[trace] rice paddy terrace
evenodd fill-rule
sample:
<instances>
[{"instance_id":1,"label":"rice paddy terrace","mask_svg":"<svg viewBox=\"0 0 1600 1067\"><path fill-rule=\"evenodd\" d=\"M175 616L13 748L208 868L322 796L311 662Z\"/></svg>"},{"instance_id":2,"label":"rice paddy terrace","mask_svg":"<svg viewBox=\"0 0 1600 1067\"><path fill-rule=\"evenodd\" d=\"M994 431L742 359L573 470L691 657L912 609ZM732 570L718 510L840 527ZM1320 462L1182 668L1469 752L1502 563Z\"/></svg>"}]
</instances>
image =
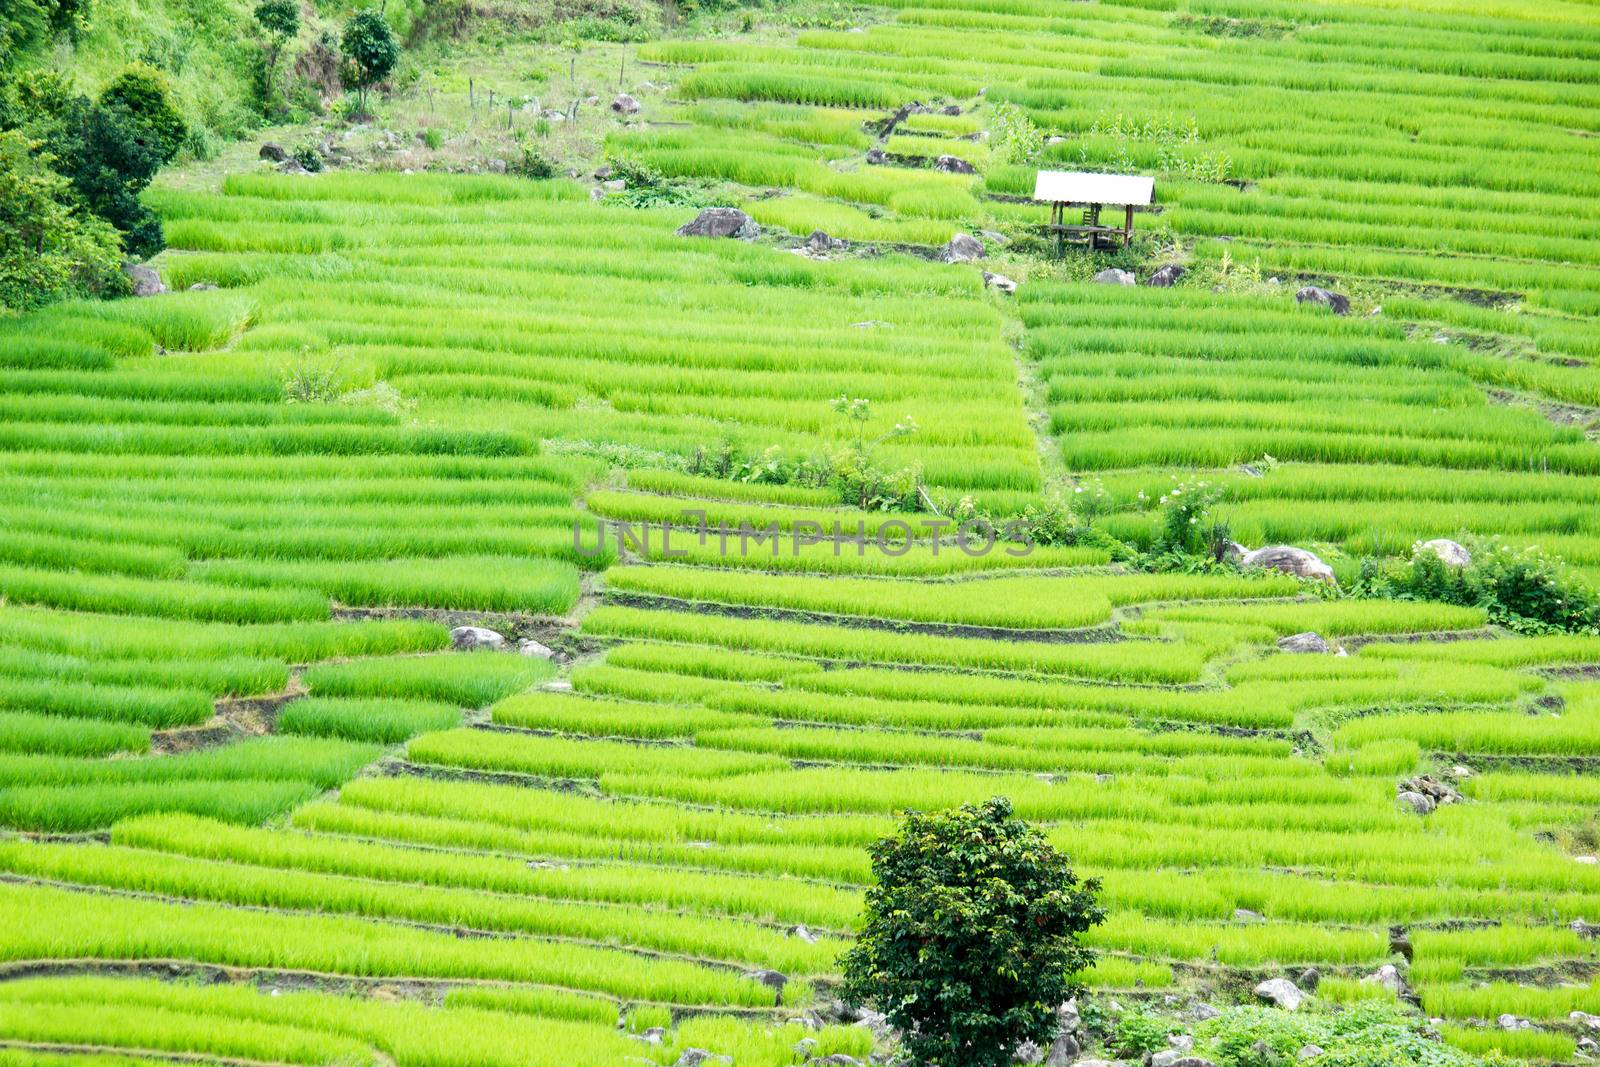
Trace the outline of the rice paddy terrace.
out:
<instances>
[{"instance_id":1,"label":"rice paddy terrace","mask_svg":"<svg viewBox=\"0 0 1600 1067\"><path fill-rule=\"evenodd\" d=\"M1451 1046L1537 1060L1572 1061L1600 1004L1599 870L1600 636L1501 630L1479 606L1344 596L1274 571L1136 572L1127 553L1157 543L1173 489L1206 483L1237 541L1314 546L1350 586L1364 558L1467 533L1560 555L1581 575L1600 575L1600 31L1597 9L1580 3L1061 3L1056 0L908 0L863 9L857 30L813 30L779 42L676 40L641 47L669 98L611 134L607 150L668 176L731 182L765 233L754 242L677 236L694 209L597 203L579 182L415 174L229 175L211 190L153 190L172 248L156 263L173 293L0 321L0 909L0 1063L674 1064L692 1046L758 1065L873 1052L869 1028L803 1018L824 1009L869 876L867 848L901 812L1005 795L1106 888L1090 985L1124 999L1237 999L1262 978L1320 969L1319 1000L1394 999L1396 989L1359 980L1389 963ZM1139 220L1199 282L1166 289L1096 284L990 239L993 258L1023 279L1014 298L987 288L979 266L917 255L961 230L1015 233L1044 215L989 128L1013 104L1051 139L1037 166L1157 172L1159 212ZM879 461L920 471L928 513L847 507L835 491L760 473L850 444L858 430L829 407L842 394L872 403ZM925 525L958 512L1019 516L1059 492L1094 523L1076 542L969 554ZM451 627L472 624L556 649L556 656L452 649ZM1396 800L1397 784L1426 772L1460 794L1424 814ZM1352 295L1349 317L1293 300L1313 280ZM803 257L786 236L821 228L854 251ZM1349 654L1289 655L1275 642L1307 630ZM802 544L836 522L889 548ZM741 554L715 531L742 525L780 532ZM601 538L600 519L652 527L646 545ZM972 176L917 165L947 153L975 164Z\"/></svg>"}]
</instances>

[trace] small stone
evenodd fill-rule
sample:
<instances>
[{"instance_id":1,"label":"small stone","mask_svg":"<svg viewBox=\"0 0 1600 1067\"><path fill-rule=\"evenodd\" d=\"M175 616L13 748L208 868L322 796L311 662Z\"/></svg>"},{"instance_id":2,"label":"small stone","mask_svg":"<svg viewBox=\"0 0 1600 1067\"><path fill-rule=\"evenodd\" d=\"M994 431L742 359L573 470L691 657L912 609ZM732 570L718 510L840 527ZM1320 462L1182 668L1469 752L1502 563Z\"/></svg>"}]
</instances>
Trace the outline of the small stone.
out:
<instances>
[{"instance_id":1,"label":"small stone","mask_svg":"<svg viewBox=\"0 0 1600 1067\"><path fill-rule=\"evenodd\" d=\"M490 158L487 162L487 166L491 173L506 174L508 167L506 160L499 158Z\"/></svg>"},{"instance_id":2,"label":"small stone","mask_svg":"<svg viewBox=\"0 0 1600 1067\"><path fill-rule=\"evenodd\" d=\"M1296 984L1308 992L1314 992L1320 984L1320 972L1314 967L1308 967L1297 977Z\"/></svg>"},{"instance_id":3,"label":"small stone","mask_svg":"<svg viewBox=\"0 0 1600 1067\"><path fill-rule=\"evenodd\" d=\"M280 163L290 158L288 152L279 144L272 142L264 142L261 147L257 158L275 163Z\"/></svg>"},{"instance_id":4,"label":"small stone","mask_svg":"<svg viewBox=\"0 0 1600 1067\"><path fill-rule=\"evenodd\" d=\"M1291 981L1281 977L1260 982L1254 989L1254 995L1259 999L1270 1002L1287 1011L1294 1011L1304 1002L1306 994Z\"/></svg>"},{"instance_id":5,"label":"small stone","mask_svg":"<svg viewBox=\"0 0 1600 1067\"><path fill-rule=\"evenodd\" d=\"M941 155L935 160L934 169L945 172L959 174L975 174L976 171L972 164L958 157L951 155Z\"/></svg>"},{"instance_id":6,"label":"small stone","mask_svg":"<svg viewBox=\"0 0 1600 1067\"><path fill-rule=\"evenodd\" d=\"M886 163L887 157L883 149L875 147L868 150L865 157L868 164L875 165L882 165Z\"/></svg>"},{"instance_id":7,"label":"small stone","mask_svg":"<svg viewBox=\"0 0 1600 1067\"><path fill-rule=\"evenodd\" d=\"M189 286L189 291L193 292L204 291L213 291L219 288L215 283L205 282L198 282Z\"/></svg>"},{"instance_id":8,"label":"small stone","mask_svg":"<svg viewBox=\"0 0 1600 1067\"><path fill-rule=\"evenodd\" d=\"M516 643L519 654L526 656L547 659L547 660L555 658L556 654L554 650L532 638L523 638Z\"/></svg>"},{"instance_id":9,"label":"small stone","mask_svg":"<svg viewBox=\"0 0 1600 1067\"><path fill-rule=\"evenodd\" d=\"M603 181L612 178L615 169L608 165L603 165L594 170L592 176L597 180Z\"/></svg>"},{"instance_id":10,"label":"small stone","mask_svg":"<svg viewBox=\"0 0 1600 1067\"><path fill-rule=\"evenodd\" d=\"M1582 1011L1574 1010L1569 1013L1569 1020L1577 1023L1591 1030L1600 1030L1600 1015L1591 1014Z\"/></svg>"},{"instance_id":11,"label":"small stone","mask_svg":"<svg viewBox=\"0 0 1600 1067\"><path fill-rule=\"evenodd\" d=\"M1257 924L1265 922L1265 918L1260 914L1252 910L1243 908L1235 908L1232 914L1232 921L1239 923L1250 924Z\"/></svg>"},{"instance_id":12,"label":"small stone","mask_svg":"<svg viewBox=\"0 0 1600 1067\"><path fill-rule=\"evenodd\" d=\"M637 1039L649 1044L658 1045L662 1044L665 1033L665 1028L659 1027L651 1027L636 1035L634 1035Z\"/></svg>"},{"instance_id":13,"label":"small stone","mask_svg":"<svg viewBox=\"0 0 1600 1067\"><path fill-rule=\"evenodd\" d=\"M622 192L627 188L627 184L625 180L621 179L610 179L602 182L602 188L609 192Z\"/></svg>"},{"instance_id":14,"label":"small stone","mask_svg":"<svg viewBox=\"0 0 1600 1067\"><path fill-rule=\"evenodd\" d=\"M1117 268L1107 268L1094 275L1093 279L1096 283L1131 286L1136 285L1136 278L1131 272Z\"/></svg>"},{"instance_id":15,"label":"small stone","mask_svg":"<svg viewBox=\"0 0 1600 1067\"><path fill-rule=\"evenodd\" d=\"M1168 1044L1171 1049L1184 1053L1192 1051L1194 1043L1193 1037L1187 1034L1178 1033L1168 1035Z\"/></svg>"},{"instance_id":16,"label":"small stone","mask_svg":"<svg viewBox=\"0 0 1600 1067\"><path fill-rule=\"evenodd\" d=\"M1302 1061L1312 1060L1323 1055L1325 1050L1319 1046L1312 1044L1308 1044L1301 1047L1297 1053L1297 1060Z\"/></svg>"},{"instance_id":17,"label":"small stone","mask_svg":"<svg viewBox=\"0 0 1600 1067\"><path fill-rule=\"evenodd\" d=\"M1019 284L1007 276L984 271L982 275L986 287L993 288L1009 295L1015 293Z\"/></svg>"},{"instance_id":18,"label":"small stone","mask_svg":"<svg viewBox=\"0 0 1600 1067\"><path fill-rule=\"evenodd\" d=\"M816 944L820 939L814 934L803 924L798 924L788 929L787 934L809 944Z\"/></svg>"},{"instance_id":19,"label":"small stone","mask_svg":"<svg viewBox=\"0 0 1600 1067\"><path fill-rule=\"evenodd\" d=\"M1527 1020L1523 1019L1512 1013L1503 1013L1497 1017L1496 1023L1499 1028L1506 1031L1514 1031L1530 1029L1532 1024Z\"/></svg>"},{"instance_id":20,"label":"small stone","mask_svg":"<svg viewBox=\"0 0 1600 1067\"><path fill-rule=\"evenodd\" d=\"M1220 1010L1205 1002L1199 1002L1191 1009L1190 1015L1196 1022L1205 1022L1220 1016Z\"/></svg>"},{"instance_id":21,"label":"small stone","mask_svg":"<svg viewBox=\"0 0 1600 1067\"><path fill-rule=\"evenodd\" d=\"M940 114L948 116L957 116L962 114L962 109L956 104L947 105L940 109Z\"/></svg>"},{"instance_id":22,"label":"small stone","mask_svg":"<svg viewBox=\"0 0 1600 1067\"><path fill-rule=\"evenodd\" d=\"M505 649L507 644L504 636L491 629L473 626L459 626L450 631L452 648L458 651L470 651L484 649L499 651Z\"/></svg>"},{"instance_id":23,"label":"small stone","mask_svg":"<svg viewBox=\"0 0 1600 1067\"><path fill-rule=\"evenodd\" d=\"M1024 1040L1013 1050L1012 1059L1014 1063L1029 1065L1036 1065L1043 1061L1045 1053L1035 1042Z\"/></svg>"},{"instance_id":24,"label":"small stone","mask_svg":"<svg viewBox=\"0 0 1600 1067\"><path fill-rule=\"evenodd\" d=\"M637 114L641 108L638 102L631 94L623 93L617 95L611 103L612 110L618 114L629 115Z\"/></svg>"},{"instance_id":25,"label":"small stone","mask_svg":"<svg viewBox=\"0 0 1600 1067\"><path fill-rule=\"evenodd\" d=\"M814 230L807 239L806 248L813 253L822 254L834 251L841 251L849 248L849 243L846 239L832 237L822 230Z\"/></svg>"}]
</instances>

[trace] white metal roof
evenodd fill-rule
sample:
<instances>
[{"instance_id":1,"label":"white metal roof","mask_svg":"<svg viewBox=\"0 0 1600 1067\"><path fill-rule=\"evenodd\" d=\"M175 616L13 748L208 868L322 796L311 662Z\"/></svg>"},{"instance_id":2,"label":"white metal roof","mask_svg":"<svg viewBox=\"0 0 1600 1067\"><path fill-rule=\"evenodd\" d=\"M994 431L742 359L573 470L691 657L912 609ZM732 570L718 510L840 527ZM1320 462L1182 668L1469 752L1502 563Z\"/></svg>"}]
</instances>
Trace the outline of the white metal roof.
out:
<instances>
[{"instance_id":1,"label":"white metal roof","mask_svg":"<svg viewBox=\"0 0 1600 1067\"><path fill-rule=\"evenodd\" d=\"M1153 178L1147 176L1048 171L1040 170L1037 175L1034 196L1035 201L1122 205L1146 205L1151 203L1153 196Z\"/></svg>"}]
</instances>

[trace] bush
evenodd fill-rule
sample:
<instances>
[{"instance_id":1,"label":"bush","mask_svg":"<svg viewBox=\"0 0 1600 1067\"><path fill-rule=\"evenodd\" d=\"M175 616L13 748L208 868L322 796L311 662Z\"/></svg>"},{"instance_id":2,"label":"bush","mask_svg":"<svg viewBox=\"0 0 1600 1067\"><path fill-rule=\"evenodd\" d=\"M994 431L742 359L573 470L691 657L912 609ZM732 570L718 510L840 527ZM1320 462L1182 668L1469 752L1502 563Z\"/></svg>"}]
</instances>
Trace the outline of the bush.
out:
<instances>
[{"instance_id":1,"label":"bush","mask_svg":"<svg viewBox=\"0 0 1600 1067\"><path fill-rule=\"evenodd\" d=\"M1410 561L1387 567L1377 560L1366 560L1351 593L1359 596L1431 601L1484 608L1492 621L1523 633L1564 632L1600 634L1600 597L1562 566L1532 549L1515 550L1491 541L1469 542L1473 562L1464 567L1451 567L1430 551L1418 551Z\"/></svg>"},{"instance_id":2,"label":"bush","mask_svg":"<svg viewBox=\"0 0 1600 1067\"><path fill-rule=\"evenodd\" d=\"M72 212L70 184L31 152L35 144L16 132L0 132L0 306L16 309L30 309L69 297L109 295L126 292L127 284L119 269L120 251L117 233L100 218Z\"/></svg>"},{"instance_id":3,"label":"bush","mask_svg":"<svg viewBox=\"0 0 1600 1067\"><path fill-rule=\"evenodd\" d=\"M1009 799L1001 797L936 814L908 813L897 832L872 847L872 866L876 884L867 892L866 911L856 944L841 958L846 1003L874 1002L904 1035L903 1044L913 1063L998 1067L1011 1063L1013 1050L1024 1040L1047 1045L1057 1033L1056 1006L1082 989L1075 976L1094 961L1092 953L1076 937L1104 918L1096 901L1098 881L1078 882L1068 863L1037 830L1013 816Z\"/></svg>"}]
</instances>

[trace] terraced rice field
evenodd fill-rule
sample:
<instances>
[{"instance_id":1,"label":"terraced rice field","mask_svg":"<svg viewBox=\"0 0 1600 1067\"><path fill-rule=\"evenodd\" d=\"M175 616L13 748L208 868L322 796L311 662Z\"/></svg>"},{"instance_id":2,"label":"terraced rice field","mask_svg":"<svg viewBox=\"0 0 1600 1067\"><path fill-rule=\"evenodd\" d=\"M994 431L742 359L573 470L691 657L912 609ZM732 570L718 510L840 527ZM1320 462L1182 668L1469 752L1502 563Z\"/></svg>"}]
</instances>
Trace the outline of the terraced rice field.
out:
<instances>
[{"instance_id":1,"label":"terraced rice field","mask_svg":"<svg viewBox=\"0 0 1600 1067\"><path fill-rule=\"evenodd\" d=\"M826 1003L869 876L867 848L900 813L1005 795L1106 888L1090 985L1125 998L1210 996L1316 965L1332 1001L1380 993L1353 980L1393 962L1452 1045L1568 1061L1600 996L1590 919L1599 920L1600 635L1512 635L1477 606L1349 598L1275 572L1135 572L1127 555L1156 543L1173 485L1209 482L1236 540L1317 546L1348 585L1365 555L1408 555L1414 541L1472 533L1545 550L1600 576L1600 257L1600 17L1579 3L1292 5L1260 0L1061 4L1050 0L908 0L863 8L858 32L808 30L776 44L675 39L640 48L674 80L669 113L617 128L606 148L669 175L732 181L767 234L756 242L677 237L693 210L596 204L578 182L412 174L230 175L210 190L153 190L172 248L157 265L176 293L0 320L0 1010L0 1063L135 1062L670 1064L696 1046L751 1064L793 1064L797 1040L865 1060L874 1038L863 1026L801 1022ZM1107 287L1013 249L1029 273L1015 299L987 290L978 268L917 255L959 230L1018 227L1044 210L1012 202L1033 176L979 135L1012 103L1052 138L1038 165L1156 172L1160 210L1139 220L1214 285ZM883 511L752 469L848 446L857 431L829 407L841 395L871 400L874 438L908 415L917 429L876 446L884 465L920 471L923 512ZM1076 488L1096 499L1092 536L1023 553L971 553L926 532L954 506L1009 517ZM1396 783L1422 772L1453 777L1465 797L1423 816L1396 803ZM554 647L557 657L452 649L450 628L469 623ZM886 248L883 256L798 257L785 248L813 229ZM1300 283L1332 279L1355 299L1349 318L1292 300ZM913 99L961 111L907 116L869 166L885 117ZM1310 629L1350 654L1286 655L1275 641ZM868 549L798 542L834 522L878 542ZM742 554L718 543L722 524L780 531ZM905 161L963 152L978 174L950 175ZM656 524L646 545L606 536L600 520ZM1533 1021L1532 1031L1494 1028L1502 1011Z\"/></svg>"}]
</instances>

